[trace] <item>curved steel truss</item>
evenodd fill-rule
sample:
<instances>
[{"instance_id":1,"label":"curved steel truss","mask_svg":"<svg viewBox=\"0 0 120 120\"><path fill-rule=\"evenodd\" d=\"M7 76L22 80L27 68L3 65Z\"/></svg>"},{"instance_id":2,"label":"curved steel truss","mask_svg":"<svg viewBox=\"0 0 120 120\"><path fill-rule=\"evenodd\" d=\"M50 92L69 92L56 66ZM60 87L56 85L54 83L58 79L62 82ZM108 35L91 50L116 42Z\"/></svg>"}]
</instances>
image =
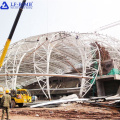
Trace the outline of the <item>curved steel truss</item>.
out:
<instances>
[{"instance_id":1,"label":"curved steel truss","mask_svg":"<svg viewBox=\"0 0 120 120\"><path fill-rule=\"evenodd\" d=\"M37 81L39 85L46 97L51 98L50 93L50 83L49 78L53 76L57 76L60 77L59 75L66 77L69 77L67 76L75 78L77 75L80 82L80 96L83 97L89 90L93 84L98 73L99 69L100 61L100 54L98 46L96 42L103 46L109 51L111 58L118 58L116 59L119 65L119 55L120 57L119 46L120 42L114 38L98 34L92 33L82 33L58 32L54 32L56 33L51 33L27 38L17 42L11 45L9 49L6 57L0 72L0 80L1 84L9 88L16 89L16 87L23 88L21 87L29 85ZM95 57L97 56L96 53L99 57Z\"/></svg>"}]
</instances>

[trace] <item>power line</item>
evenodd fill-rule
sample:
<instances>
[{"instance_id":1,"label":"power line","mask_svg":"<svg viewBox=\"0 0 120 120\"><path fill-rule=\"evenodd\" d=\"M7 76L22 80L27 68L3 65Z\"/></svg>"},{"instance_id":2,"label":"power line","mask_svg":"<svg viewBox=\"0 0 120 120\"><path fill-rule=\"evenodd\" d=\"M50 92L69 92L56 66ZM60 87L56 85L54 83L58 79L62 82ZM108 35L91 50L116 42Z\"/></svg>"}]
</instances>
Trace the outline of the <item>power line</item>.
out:
<instances>
[{"instance_id":1,"label":"power line","mask_svg":"<svg viewBox=\"0 0 120 120\"><path fill-rule=\"evenodd\" d=\"M114 22L107 25L103 26L96 30L94 31L96 32L100 31L114 27L118 25L120 25L120 20L115 22Z\"/></svg>"}]
</instances>

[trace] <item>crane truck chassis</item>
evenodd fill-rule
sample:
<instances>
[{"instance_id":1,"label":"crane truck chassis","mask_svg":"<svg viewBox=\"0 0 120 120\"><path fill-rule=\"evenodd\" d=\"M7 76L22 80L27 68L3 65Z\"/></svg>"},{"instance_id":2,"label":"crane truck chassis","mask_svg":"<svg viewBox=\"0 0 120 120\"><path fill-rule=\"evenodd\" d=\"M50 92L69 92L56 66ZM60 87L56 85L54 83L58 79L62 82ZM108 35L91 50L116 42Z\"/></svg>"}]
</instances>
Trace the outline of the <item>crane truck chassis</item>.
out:
<instances>
[{"instance_id":1,"label":"crane truck chassis","mask_svg":"<svg viewBox=\"0 0 120 120\"><path fill-rule=\"evenodd\" d=\"M24 107L22 106L28 103L32 102L32 98L30 92L26 89L19 89L15 90L11 90L11 108L13 108L17 105L20 107Z\"/></svg>"},{"instance_id":2,"label":"crane truck chassis","mask_svg":"<svg viewBox=\"0 0 120 120\"><path fill-rule=\"evenodd\" d=\"M11 99L11 108L14 108L17 104L19 107L23 107L23 105L27 105L25 104L33 102L32 101L32 97L30 93L27 89L18 89L16 90L12 90L10 91ZM3 106L1 104L1 100L4 94L4 87L0 85L0 106Z\"/></svg>"}]
</instances>

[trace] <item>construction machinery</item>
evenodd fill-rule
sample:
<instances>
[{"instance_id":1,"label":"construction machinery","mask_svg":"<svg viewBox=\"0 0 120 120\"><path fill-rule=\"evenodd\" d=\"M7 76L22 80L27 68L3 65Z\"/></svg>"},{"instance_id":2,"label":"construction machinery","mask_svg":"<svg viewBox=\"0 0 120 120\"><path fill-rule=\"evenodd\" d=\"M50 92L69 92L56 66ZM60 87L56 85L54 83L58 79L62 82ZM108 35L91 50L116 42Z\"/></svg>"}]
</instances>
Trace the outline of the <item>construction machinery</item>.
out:
<instances>
[{"instance_id":1,"label":"construction machinery","mask_svg":"<svg viewBox=\"0 0 120 120\"><path fill-rule=\"evenodd\" d=\"M19 107L23 107L23 105L26 105L28 103L32 102L32 98L30 92L26 89L19 89L15 90L11 90L10 94L11 96L11 108L14 108L17 104ZM0 85L0 107L1 105L1 100L4 94L4 87Z\"/></svg>"},{"instance_id":2,"label":"construction machinery","mask_svg":"<svg viewBox=\"0 0 120 120\"><path fill-rule=\"evenodd\" d=\"M11 90L11 107L14 108L17 104L19 107L23 107L23 105L27 105L25 104L32 102L32 98L30 92L26 89L19 89L15 90Z\"/></svg>"},{"instance_id":3,"label":"construction machinery","mask_svg":"<svg viewBox=\"0 0 120 120\"><path fill-rule=\"evenodd\" d=\"M3 97L4 91L4 87L0 85L0 107L1 105L1 98Z\"/></svg>"},{"instance_id":4,"label":"construction machinery","mask_svg":"<svg viewBox=\"0 0 120 120\"><path fill-rule=\"evenodd\" d=\"M26 103L28 103L32 101L31 98L31 96L28 90L26 89L18 89L16 90L11 90L11 107L15 107L15 105L19 105L17 106L21 107ZM9 46L13 35L18 22L23 9L26 2L26 0L23 0L23 1L20 8L19 9L18 13L14 22L11 30L5 45L0 59L0 68L1 68L5 57ZM4 93L4 87L2 86L0 86L0 102L1 104L1 99Z\"/></svg>"}]
</instances>

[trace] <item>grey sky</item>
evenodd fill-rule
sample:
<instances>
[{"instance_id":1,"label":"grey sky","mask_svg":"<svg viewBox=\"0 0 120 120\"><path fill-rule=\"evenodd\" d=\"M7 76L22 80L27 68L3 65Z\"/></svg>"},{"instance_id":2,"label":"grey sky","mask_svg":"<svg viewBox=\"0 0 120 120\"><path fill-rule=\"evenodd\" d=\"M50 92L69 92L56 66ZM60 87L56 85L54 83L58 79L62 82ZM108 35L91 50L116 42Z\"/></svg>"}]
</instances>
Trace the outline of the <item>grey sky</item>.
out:
<instances>
[{"instance_id":1,"label":"grey sky","mask_svg":"<svg viewBox=\"0 0 120 120\"><path fill-rule=\"evenodd\" d=\"M73 31L81 33L86 32L92 32L98 28L100 27L116 21L120 20L120 13L119 15L120 7L120 0L31 0L27 0L27 2L31 2L33 1L33 8L31 9L24 9L19 21L16 29L12 39L12 43L16 42L20 40L28 37L46 33L50 32L63 31ZM4 46L12 26L16 16L18 9L1 10L0 8L0 49L3 49ZM114 27L103 31L99 32L105 34L119 38L120 30L120 25ZM20 1L18 2L22 2L22 0L4 0L5 1L9 4L11 1L15 2ZM1 2L0 0L0 5L2 4L3 0Z\"/></svg>"}]
</instances>

